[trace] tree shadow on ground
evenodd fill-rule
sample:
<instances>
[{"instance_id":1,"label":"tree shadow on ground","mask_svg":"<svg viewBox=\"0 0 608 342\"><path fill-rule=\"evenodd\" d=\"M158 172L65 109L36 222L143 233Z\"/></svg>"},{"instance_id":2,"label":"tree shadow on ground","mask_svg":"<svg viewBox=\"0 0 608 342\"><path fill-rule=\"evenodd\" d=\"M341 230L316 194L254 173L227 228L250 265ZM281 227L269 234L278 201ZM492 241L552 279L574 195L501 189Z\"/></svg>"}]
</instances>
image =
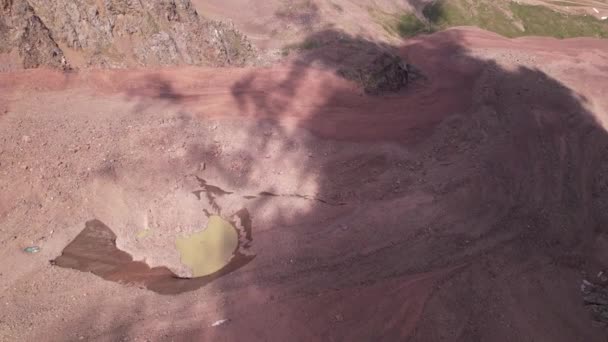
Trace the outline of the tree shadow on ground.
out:
<instances>
[{"instance_id":1,"label":"tree shadow on ground","mask_svg":"<svg viewBox=\"0 0 608 342\"><path fill-rule=\"evenodd\" d=\"M606 133L586 107L586 100L540 70L521 66L511 71L493 61L472 57L456 30L423 39L399 51L428 76L428 82L414 85L401 94L371 98L347 88L322 88L323 93L303 93L323 98L323 103L297 123L324 138L358 143L356 152L337 153L320 165L300 166L300 172L318 174L318 196L346 203L349 208L311 233L309 224L293 227L289 233L297 243L297 256L307 266L286 266L284 271L258 265L257 279L268 277L264 285L272 284L273 274L284 274L280 287L288 289L290 300L291 314L276 313L275 319L304 323L307 338L343 340L395 340L410 336L414 340L460 340L517 339L527 335L566 341L579 338L600 339L602 334L591 329L579 295L577 274L589 262L587 248L593 243L596 232L606 223L605 160L608 143ZM310 70L297 65L274 88L256 87L257 70L235 85L234 95L243 112L262 112L278 120L289 115L290 104L308 84L304 81ZM412 303L416 289L392 297L388 304L386 296L403 285L382 286L395 278L405 282L414 274L451 270L462 265L431 298L424 311ZM536 323L556 328L550 332L532 332L526 324L517 323L521 313L508 314L491 308L493 302L513 310L543 317ZM339 68L340 53L318 51L299 60L308 66L319 62L322 67ZM269 324L246 307L248 322L234 327L234 339L250 325ZM373 148L360 146L362 141L409 143L389 152L380 143ZM293 220L293 224L323 215L313 210ZM343 40L354 46L373 46L377 44L349 38ZM292 251L274 247L272 255L287 258ZM515 326L512 331L497 330L502 319ZM557 330L558 317L567 317L569 328ZM343 223L349 226L348 234L334 234ZM282 337L290 331L269 332L267 336ZM314 39L336 36L340 33L324 32ZM267 315L280 304L267 303ZM444 323L446 331L433 331ZM410 328L420 319L417 331ZM375 310L361 310L369 304ZM451 315L462 317L444 320Z\"/></svg>"},{"instance_id":2,"label":"tree shadow on ground","mask_svg":"<svg viewBox=\"0 0 608 342\"><path fill-rule=\"evenodd\" d=\"M372 97L364 94L356 86L316 67L336 69L341 51L312 51L274 77L267 77L268 69L253 69L232 85L231 94L250 137L239 151L232 152L248 164L235 171L230 158L218 157L208 163L231 189L257 184L258 170L269 170L269 164L292 167L297 189L307 181L316 183L316 193L306 195L345 205L333 206L312 202L305 211L290 211L291 203L279 206L271 195L242 202L251 214L257 257L245 267L213 281L225 299L222 315L231 322L217 328L180 324L162 329L173 340L352 340L469 341L502 340L603 341L603 332L593 327L580 295L580 271L593 260L588 250L608 222L607 162L608 136L589 110L585 99L539 69L521 66L509 69L492 60L481 59L470 52L460 30L451 30L412 41L396 50L424 73L425 79L398 93ZM159 94L149 96L138 94L131 99L148 105L159 97L182 111L189 111L190 104L169 81L157 80ZM274 219L260 223L259 213L269 206L276 206ZM344 33L329 31L317 34L314 39L344 37ZM355 37L345 37L355 47L376 45ZM294 195L283 191L278 175L276 187L259 190ZM132 326L127 335L150 334ZM199 147L190 150L190 154L208 154ZM270 161L260 157L272 153Z\"/></svg>"}]
</instances>

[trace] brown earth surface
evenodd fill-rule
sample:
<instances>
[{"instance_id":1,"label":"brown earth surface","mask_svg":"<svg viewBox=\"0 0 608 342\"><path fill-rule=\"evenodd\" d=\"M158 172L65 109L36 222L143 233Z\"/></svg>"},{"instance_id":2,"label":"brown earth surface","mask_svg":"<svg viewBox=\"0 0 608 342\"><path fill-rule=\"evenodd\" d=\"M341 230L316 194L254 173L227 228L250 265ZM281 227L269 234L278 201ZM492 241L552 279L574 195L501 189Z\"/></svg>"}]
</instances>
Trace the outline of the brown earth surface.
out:
<instances>
[{"instance_id":1,"label":"brown earth surface","mask_svg":"<svg viewBox=\"0 0 608 342\"><path fill-rule=\"evenodd\" d=\"M39 69L0 74L0 319L0 341L234 341L371 341L606 341L606 327L595 322L581 295L582 280L602 285L597 272L608 269L608 97L608 41L592 39L555 40L543 38L507 39L476 29L455 29L406 41L398 51L423 74L400 93L370 97L331 70L300 61L267 68L177 68L66 72ZM186 286L175 295L152 291L139 281L154 268L162 275L190 276L175 249L175 239L206 227L209 212L250 226L249 262L200 286ZM107 227L113 253L130 266L129 256L140 262L132 277L107 278L51 264L86 226ZM24 247L40 245L39 254L23 253Z\"/></svg>"},{"instance_id":2,"label":"brown earth surface","mask_svg":"<svg viewBox=\"0 0 608 342\"><path fill-rule=\"evenodd\" d=\"M329 28L338 29L352 35L377 40L394 40L382 26L370 13L375 11L389 15L411 12L415 8L421 8L430 0L411 0L405 1L383 0L334 0L330 1L308 0L270 0L266 1L244 0L193 0L192 2L198 12L213 19L222 20L228 18L247 35L259 49L280 49L291 43L298 43L316 30Z\"/></svg>"}]
</instances>

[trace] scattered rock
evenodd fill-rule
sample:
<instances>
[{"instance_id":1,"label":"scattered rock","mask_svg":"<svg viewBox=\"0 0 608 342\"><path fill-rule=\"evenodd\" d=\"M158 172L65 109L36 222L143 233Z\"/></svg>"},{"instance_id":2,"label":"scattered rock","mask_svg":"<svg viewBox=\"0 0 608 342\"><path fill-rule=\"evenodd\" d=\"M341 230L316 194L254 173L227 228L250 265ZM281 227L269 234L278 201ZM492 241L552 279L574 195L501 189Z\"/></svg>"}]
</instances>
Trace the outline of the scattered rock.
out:
<instances>
[{"instance_id":1,"label":"scattered rock","mask_svg":"<svg viewBox=\"0 0 608 342\"><path fill-rule=\"evenodd\" d=\"M226 323L229 322L229 319L220 319L222 320L218 320L211 324L211 327L216 327Z\"/></svg>"},{"instance_id":2,"label":"scattered rock","mask_svg":"<svg viewBox=\"0 0 608 342\"><path fill-rule=\"evenodd\" d=\"M583 295L584 305L590 309L594 320L608 325L608 289L604 286L599 286L592 283L584 279L581 286L581 291Z\"/></svg>"},{"instance_id":3,"label":"scattered rock","mask_svg":"<svg viewBox=\"0 0 608 342\"><path fill-rule=\"evenodd\" d=\"M24 252L31 254L34 254L39 252L40 251L40 247L38 246L30 246L25 248L24 247Z\"/></svg>"}]
</instances>

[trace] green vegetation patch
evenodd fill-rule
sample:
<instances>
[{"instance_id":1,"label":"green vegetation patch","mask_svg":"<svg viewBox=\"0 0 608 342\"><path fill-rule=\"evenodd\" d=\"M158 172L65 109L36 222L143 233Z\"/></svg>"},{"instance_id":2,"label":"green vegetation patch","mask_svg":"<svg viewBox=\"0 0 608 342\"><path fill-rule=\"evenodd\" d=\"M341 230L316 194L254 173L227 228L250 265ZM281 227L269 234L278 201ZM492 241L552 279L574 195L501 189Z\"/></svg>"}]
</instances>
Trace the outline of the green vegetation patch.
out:
<instances>
[{"instance_id":1,"label":"green vegetation patch","mask_svg":"<svg viewBox=\"0 0 608 342\"><path fill-rule=\"evenodd\" d=\"M317 49L323 46L325 44L315 39L308 38L300 42L288 44L284 46L281 50L281 54L284 56L288 56L293 50L295 52L300 51L304 51Z\"/></svg>"},{"instance_id":2,"label":"green vegetation patch","mask_svg":"<svg viewBox=\"0 0 608 342\"><path fill-rule=\"evenodd\" d=\"M398 34L402 37L409 37L417 35L421 33L428 33L432 32L431 26L422 21L417 17L413 14L405 14L400 16L399 16L395 25L395 28Z\"/></svg>"},{"instance_id":3,"label":"green vegetation patch","mask_svg":"<svg viewBox=\"0 0 608 342\"><path fill-rule=\"evenodd\" d=\"M588 37L608 37L608 23L599 20L591 16L571 15L560 13L546 7L521 4L511 2L508 6L502 7L500 3L480 0L458 0L452 1L440 0L424 8L423 13L434 30L440 30L456 26L474 26L500 34L507 37L533 36L549 36L559 38L566 38L587 36Z\"/></svg>"},{"instance_id":4,"label":"green vegetation patch","mask_svg":"<svg viewBox=\"0 0 608 342\"><path fill-rule=\"evenodd\" d=\"M423 14L430 22L434 26L445 28L452 26L462 25L472 25L474 16L468 13L466 9L462 7L463 3L454 1L450 2L444 1L438 1L427 6L423 10Z\"/></svg>"},{"instance_id":5,"label":"green vegetation patch","mask_svg":"<svg viewBox=\"0 0 608 342\"><path fill-rule=\"evenodd\" d=\"M475 26L510 37L518 36L522 32L513 21L505 10L496 5L492 2L475 2L473 6L465 1L447 1L441 0L426 7L423 11L424 16L428 19L432 26L439 30L457 26Z\"/></svg>"},{"instance_id":6,"label":"green vegetation patch","mask_svg":"<svg viewBox=\"0 0 608 342\"><path fill-rule=\"evenodd\" d=\"M608 38L608 23L599 20L591 16L569 15L557 12L545 7L539 6L535 6L512 3L510 6L513 13L522 23L525 31L522 35L550 36L560 38L582 37L581 36L604 38Z\"/></svg>"},{"instance_id":7,"label":"green vegetation patch","mask_svg":"<svg viewBox=\"0 0 608 342\"><path fill-rule=\"evenodd\" d=\"M414 13L409 13L398 15L388 13L372 8L368 8L368 11L374 20L384 28L390 35L404 37L411 37L423 33L429 33L433 32L431 25L428 23L420 19Z\"/></svg>"},{"instance_id":8,"label":"green vegetation patch","mask_svg":"<svg viewBox=\"0 0 608 342\"><path fill-rule=\"evenodd\" d=\"M301 42L286 45L283 49L285 54L290 52L288 51L297 50L311 50L316 49L322 46L324 44L319 41L312 39L308 38Z\"/></svg>"}]
</instances>

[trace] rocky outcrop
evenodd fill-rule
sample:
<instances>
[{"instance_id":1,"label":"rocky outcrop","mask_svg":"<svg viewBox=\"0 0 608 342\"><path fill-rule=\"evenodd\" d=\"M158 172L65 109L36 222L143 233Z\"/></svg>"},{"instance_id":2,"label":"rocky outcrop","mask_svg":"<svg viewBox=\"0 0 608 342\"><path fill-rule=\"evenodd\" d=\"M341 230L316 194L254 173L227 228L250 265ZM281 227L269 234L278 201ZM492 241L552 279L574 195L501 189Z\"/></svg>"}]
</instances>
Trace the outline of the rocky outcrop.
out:
<instances>
[{"instance_id":1,"label":"rocky outcrop","mask_svg":"<svg viewBox=\"0 0 608 342\"><path fill-rule=\"evenodd\" d=\"M62 51L53 39L50 31L36 14L28 3L24 1L3 0L0 4L0 53L7 53L15 49L17 50L22 62L23 68L34 68L40 66L47 66L59 68L69 68L66 59Z\"/></svg>"},{"instance_id":2,"label":"rocky outcrop","mask_svg":"<svg viewBox=\"0 0 608 342\"><path fill-rule=\"evenodd\" d=\"M3 17L8 13L9 22L0 20L0 40L7 36L13 37L6 46L10 48L28 49L33 57L23 57L26 68L44 65L57 67L65 60L64 53L69 56L77 56L72 63L84 67L112 67L185 64L214 66L233 65L244 65L253 60L255 52L247 38L230 25L201 18L188 0L158 0L150 1L128 0L105 0L101 1L81 0L2 0ZM57 60L35 57L43 55L57 56ZM41 60L38 64L29 60Z\"/></svg>"},{"instance_id":3,"label":"rocky outcrop","mask_svg":"<svg viewBox=\"0 0 608 342\"><path fill-rule=\"evenodd\" d=\"M591 311L593 319L597 322L600 322L604 324L608 324L608 288L605 286L601 286L590 282L584 279L581 285L581 290L583 297L585 306Z\"/></svg>"},{"instance_id":4,"label":"rocky outcrop","mask_svg":"<svg viewBox=\"0 0 608 342\"><path fill-rule=\"evenodd\" d=\"M296 62L333 70L340 76L358 83L366 93L375 95L387 92L396 92L406 87L408 83L421 75L417 70L403 60L392 46L379 42L367 40L360 37L351 36L341 31L331 30L323 30L315 33L299 44L294 46L298 51Z\"/></svg>"},{"instance_id":5,"label":"rocky outcrop","mask_svg":"<svg viewBox=\"0 0 608 342\"><path fill-rule=\"evenodd\" d=\"M408 65L398 56L387 52L380 51L367 58L365 58L357 64L352 66L347 65L339 68L337 73L341 76L359 83L368 94L378 94L389 91L393 92L398 91L408 85L409 75Z\"/></svg>"},{"instance_id":6,"label":"rocky outcrop","mask_svg":"<svg viewBox=\"0 0 608 342\"><path fill-rule=\"evenodd\" d=\"M406 86L408 82L408 65L398 56L384 52L377 56L368 64L357 70L360 81L366 92L373 94L389 91L397 91Z\"/></svg>"}]
</instances>

